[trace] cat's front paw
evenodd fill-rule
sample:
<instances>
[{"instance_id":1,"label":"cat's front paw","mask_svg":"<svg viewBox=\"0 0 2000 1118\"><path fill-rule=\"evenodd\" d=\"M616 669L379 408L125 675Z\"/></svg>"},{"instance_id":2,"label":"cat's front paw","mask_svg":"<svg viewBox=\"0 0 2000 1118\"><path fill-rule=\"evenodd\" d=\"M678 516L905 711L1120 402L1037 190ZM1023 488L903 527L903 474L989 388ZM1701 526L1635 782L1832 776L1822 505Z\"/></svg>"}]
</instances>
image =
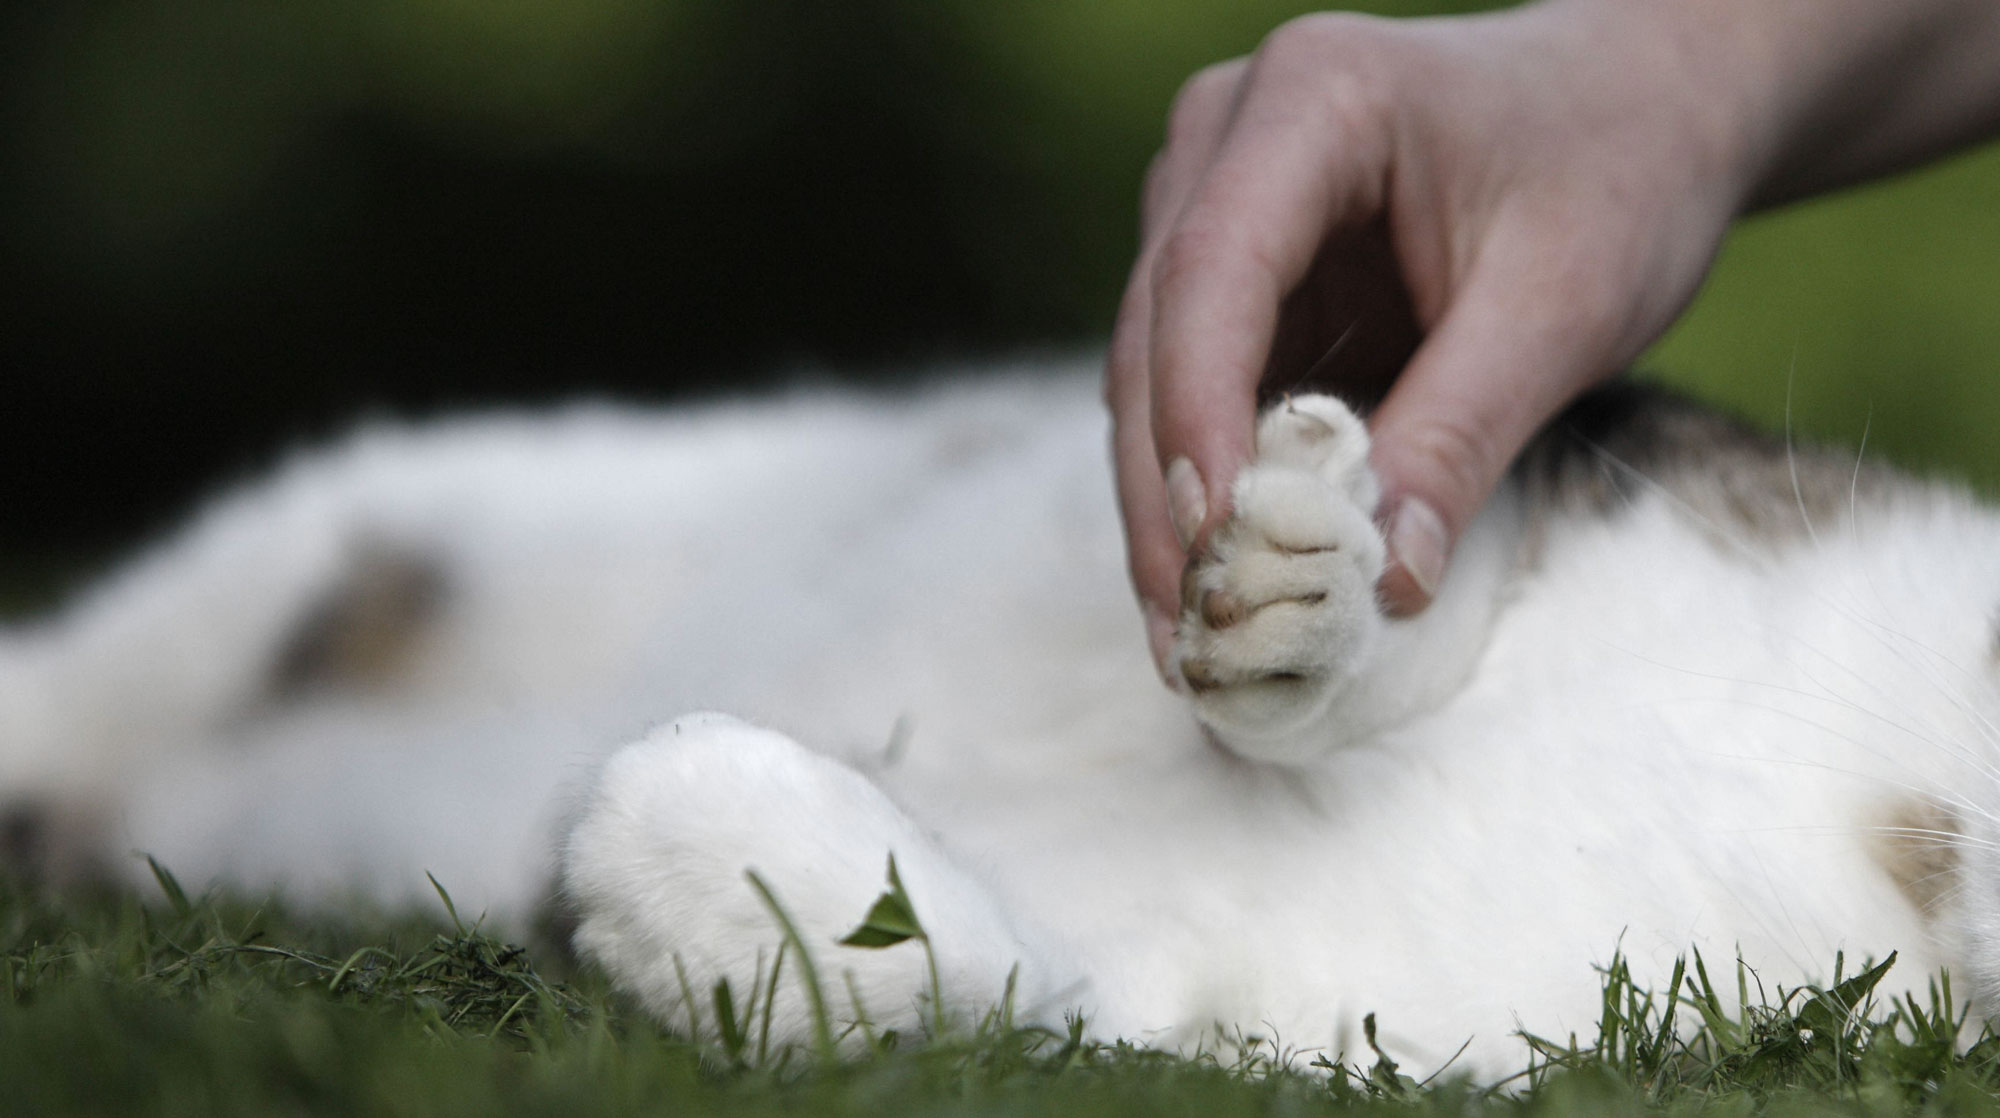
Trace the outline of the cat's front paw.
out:
<instances>
[{"instance_id":1,"label":"cat's front paw","mask_svg":"<svg viewBox=\"0 0 2000 1118\"><path fill-rule=\"evenodd\" d=\"M1266 410L1258 425L1256 461L1241 472L1233 485L1233 515L1212 535L1207 549L1184 572L1175 664L1199 716L1234 752L1259 760L1299 761L1324 749L1324 739L1310 732L1363 662L1381 621L1374 590L1387 554L1371 517L1380 491L1367 463L1368 437L1360 418L1331 396L1291 398Z\"/></svg>"}]
</instances>

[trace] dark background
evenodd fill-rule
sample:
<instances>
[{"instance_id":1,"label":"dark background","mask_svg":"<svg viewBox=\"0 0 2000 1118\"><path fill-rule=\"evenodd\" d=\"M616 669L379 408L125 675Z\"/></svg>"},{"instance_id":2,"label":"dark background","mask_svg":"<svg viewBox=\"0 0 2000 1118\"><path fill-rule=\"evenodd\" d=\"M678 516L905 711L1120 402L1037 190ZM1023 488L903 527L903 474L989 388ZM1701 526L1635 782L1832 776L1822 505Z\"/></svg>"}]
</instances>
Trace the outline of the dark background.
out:
<instances>
[{"instance_id":1,"label":"dark background","mask_svg":"<svg viewBox=\"0 0 2000 1118\"><path fill-rule=\"evenodd\" d=\"M20 2L0 7L0 349L0 550L17 597L34 595L173 520L202 489L256 470L282 449L371 413L424 414L469 404L604 395L646 400L766 384L810 367L868 379L900 376L938 359L1102 338L1134 244L1135 192L1174 88L1197 65L1246 51L1300 3L701 0L179 0ZM1733 243L1697 314L1652 357L1671 376L1767 416L1789 404L1802 430L1881 445L1904 459L2000 480L1989 432L2000 412L1990 356L2000 349L2000 161L1987 153L1912 181L1769 218Z\"/></svg>"}]
</instances>

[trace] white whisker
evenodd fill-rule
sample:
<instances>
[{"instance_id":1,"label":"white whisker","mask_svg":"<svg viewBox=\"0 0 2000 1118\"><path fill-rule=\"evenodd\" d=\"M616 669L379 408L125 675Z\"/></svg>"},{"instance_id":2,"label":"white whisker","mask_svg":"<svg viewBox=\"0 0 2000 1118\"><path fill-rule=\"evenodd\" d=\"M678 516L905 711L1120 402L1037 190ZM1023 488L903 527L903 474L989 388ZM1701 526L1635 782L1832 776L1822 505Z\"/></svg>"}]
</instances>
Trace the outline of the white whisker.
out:
<instances>
[{"instance_id":1,"label":"white whisker","mask_svg":"<svg viewBox=\"0 0 2000 1118\"><path fill-rule=\"evenodd\" d=\"M1808 536L1816 549L1820 549L1820 541L1804 498L1798 472L1796 452L1793 436L1793 406L1798 354L1798 344L1796 338L1787 370L1783 425L1783 434L1785 457L1794 501Z\"/></svg>"}]
</instances>

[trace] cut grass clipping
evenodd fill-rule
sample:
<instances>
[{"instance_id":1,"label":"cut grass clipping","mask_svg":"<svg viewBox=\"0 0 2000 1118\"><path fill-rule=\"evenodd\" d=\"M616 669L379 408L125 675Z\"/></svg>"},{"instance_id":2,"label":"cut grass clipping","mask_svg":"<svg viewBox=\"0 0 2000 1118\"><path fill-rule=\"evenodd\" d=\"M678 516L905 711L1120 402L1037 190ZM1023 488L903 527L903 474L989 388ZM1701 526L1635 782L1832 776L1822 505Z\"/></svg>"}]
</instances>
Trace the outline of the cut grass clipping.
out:
<instances>
[{"instance_id":1,"label":"cut grass clipping","mask_svg":"<svg viewBox=\"0 0 2000 1118\"><path fill-rule=\"evenodd\" d=\"M757 880L782 943L751 991L719 984L697 999L682 977L693 1038L664 1035L617 1004L594 974L573 974L557 949L531 954L463 921L440 886L443 919L313 916L220 895L190 896L165 868L154 867L161 897L152 903L126 893L68 898L0 878L0 1114L309 1112L610 1114L640 1111L868 1113L1263 1114L1367 1110L1540 1113L1662 1111L2000 1112L2000 1040L1985 1032L1972 1041L1946 975L1921 999L1877 999L1875 992L1895 957L1851 970L1837 957L1830 986L1766 991L1744 966L1723 969L1736 997L1724 998L1705 959L1693 953L1664 993L1637 988L1621 955L1602 970L1603 1000L1595 1038L1528 1038L1534 1063L1506 1084L1475 1087L1446 1074L1418 1083L1372 1045L1362 1053L1293 1052L1278 1038L1234 1034L1189 1057L1087 1039L1084 1021L1054 1031L1015 1023L1008 1002L977 1018L944 1004L932 961L919 1038L875 1028L862 1012L844 1016L778 895ZM929 938L892 863L885 891L844 942L852 946L930 952ZM804 982L814 1041L801 1049L774 1043L769 1012L783 982Z\"/></svg>"}]
</instances>

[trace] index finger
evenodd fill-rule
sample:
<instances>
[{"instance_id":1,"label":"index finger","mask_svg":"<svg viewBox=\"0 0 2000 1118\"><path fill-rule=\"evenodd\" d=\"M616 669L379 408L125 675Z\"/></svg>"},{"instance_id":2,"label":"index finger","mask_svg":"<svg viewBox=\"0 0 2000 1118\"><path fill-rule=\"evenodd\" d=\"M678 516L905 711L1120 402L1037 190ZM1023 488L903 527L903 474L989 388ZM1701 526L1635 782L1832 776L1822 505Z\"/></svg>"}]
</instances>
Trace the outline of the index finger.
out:
<instances>
[{"instance_id":1,"label":"index finger","mask_svg":"<svg viewBox=\"0 0 2000 1118\"><path fill-rule=\"evenodd\" d=\"M1116 322L1107 361L1106 400L1113 418L1112 451L1119 509L1125 531L1130 575L1142 606L1150 651L1164 678L1172 679L1166 665L1174 635L1175 604L1185 555L1167 514L1166 492L1154 450L1145 366L1151 315L1149 294L1144 277L1151 261L1142 256L1128 287Z\"/></svg>"},{"instance_id":2,"label":"index finger","mask_svg":"<svg viewBox=\"0 0 2000 1118\"><path fill-rule=\"evenodd\" d=\"M1256 390L1264 372L1283 300L1302 279L1329 234L1379 210L1385 159L1378 142L1355 142L1340 113L1315 112L1273 93L1266 89L1247 93L1235 127L1208 173L1163 239L1153 274L1150 355L1153 431L1160 468L1171 472L1180 458L1190 461L1203 493L1200 521L1191 534L1197 546L1228 510L1230 482L1251 453Z\"/></svg>"}]
</instances>

